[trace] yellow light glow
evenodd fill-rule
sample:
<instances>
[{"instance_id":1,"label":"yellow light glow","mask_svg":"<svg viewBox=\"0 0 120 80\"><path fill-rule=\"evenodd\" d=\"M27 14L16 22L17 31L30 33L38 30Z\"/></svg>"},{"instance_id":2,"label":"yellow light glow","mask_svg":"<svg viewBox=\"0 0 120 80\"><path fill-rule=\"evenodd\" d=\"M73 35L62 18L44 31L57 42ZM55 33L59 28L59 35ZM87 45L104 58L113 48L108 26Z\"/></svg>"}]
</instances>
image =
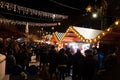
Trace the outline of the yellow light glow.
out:
<instances>
[{"instance_id":1,"label":"yellow light glow","mask_svg":"<svg viewBox=\"0 0 120 80\"><path fill-rule=\"evenodd\" d=\"M96 39L93 40L96 42Z\"/></svg>"},{"instance_id":2,"label":"yellow light glow","mask_svg":"<svg viewBox=\"0 0 120 80\"><path fill-rule=\"evenodd\" d=\"M77 35L76 31L75 33L74 31L75 35Z\"/></svg>"},{"instance_id":3,"label":"yellow light glow","mask_svg":"<svg viewBox=\"0 0 120 80\"><path fill-rule=\"evenodd\" d=\"M119 23L119 21L115 21L115 25L118 25Z\"/></svg>"},{"instance_id":4,"label":"yellow light glow","mask_svg":"<svg viewBox=\"0 0 120 80\"><path fill-rule=\"evenodd\" d=\"M90 40L87 39L84 41L88 42Z\"/></svg>"},{"instance_id":5,"label":"yellow light glow","mask_svg":"<svg viewBox=\"0 0 120 80\"><path fill-rule=\"evenodd\" d=\"M91 12L92 8L89 4L88 7L86 9L87 12Z\"/></svg>"},{"instance_id":6,"label":"yellow light glow","mask_svg":"<svg viewBox=\"0 0 120 80\"><path fill-rule=\"evenodd\" d=\"M48 32L45 33L48 34Z\"/></svg>"},{"instance_id":7,"label":"yellow light glow","mask_svg":"<svg viewBox=\"0 0 120 80\"><path fill-rule=\"evenodd\" d=\"M90 40L90 44L92 41L93 40Z\"/></svg>"},{"instance_id":8,"label":"yellow light glow","mask_svg":"<svg viewBox=\"0 0 120 80\"><path fill-rule=\"evenodd\" d=\"M100 36L97 37L100 38Z\"/></svg>"},{"instance_id":9,"label":"yellow light glow","mask_svg":"<svg viewBox=\"0 0 120 80\"><path fill-rule=\"evenodd\" d=\"M110 28L108 28L107 30L109 33L110 29Z\"/></svg>"},{"instance_id":10,"label":"yellow light glow","mask_svg":"<svg viewBox=\"0 0 120 80\"><path fill-rule=\"evenodd\" d=\"M103 35L105 35L104 31L102 34Z\"/></svg>"},{"instance_id":11,"label":"yellow light glow","mask_svg":"<svg viewBox=\"0 0 120 80\"><path fill-rule=\"evenodd\" d=\"M73 30L71 26L70 25L70 29Z\"/></svg>"},{"instance_id":12,"label":"yellow light glow","mask_svg":"<svg viewBox=\"0 0 120 80\"><path fill-rule=\"evenodd\" d=\"M85 40L82 41L85 42Z\"/></svg>"},{"instance_id":13,"label":"yellow light glow","mask_svg":"<svg viewBox=\"0 0 120 80\"><path fill-rule=\"evenodd\" d=\"M66 33L70 30L68 29L67 29Z\"/></svg>"},{"instance_id":14,"label":"yellow light glow","mask_svg":"<svg viewBox=\"0 0 120 80\"><path fill-rule=\"evenodd\" d=\"M61 25L60 21L59 23L58 21L58 25Z\"/></svg>"}]
</instances>

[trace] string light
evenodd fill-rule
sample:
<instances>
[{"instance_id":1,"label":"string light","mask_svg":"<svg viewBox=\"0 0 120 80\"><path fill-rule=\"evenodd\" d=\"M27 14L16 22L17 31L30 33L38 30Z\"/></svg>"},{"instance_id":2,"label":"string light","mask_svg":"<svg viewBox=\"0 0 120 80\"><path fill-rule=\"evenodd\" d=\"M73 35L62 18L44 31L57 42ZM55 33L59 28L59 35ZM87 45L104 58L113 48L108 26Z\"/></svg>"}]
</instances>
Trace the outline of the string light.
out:
<instances>
[{"instance_id":1,"label":"string light","mask_svg":"<svg viewBox=\"0 0 120 80\"><path fill-rule=\"evenodd\" d=\"M59 23L58 21L58 25L61 25L60 21Z\"/></svg>"},{"instance_id":2,"label":"string light","mask_svg":"<svg viewBox=\"0 0 120 80\"><path fill-rule=\"evenodd\" d=\"M90 43L95 43L101 40L104 36L107 35L108 33L111 32L113 28L116 26L112 26L112 25L97 36L96 36L96 38L93 39L85 39L86 38L77 32L71 25L66 31L61 40L61 43L62 41L66 35L69 31L73 31L74 34L76 34L82 42L90 42ZM119 23L119 21L117 23ZM112 27L111 26L112 26Z\"/></svg>"},{"instance_id":3,"label":"string light","mask_svg":"<svg viewBox=\"0 0 120 80\"><path fill-rule=\"evenodd\" d=\"M26 23L31 26L42 26L46 27L51 26L57 26L59 24L57 23L39 23L29 22L25 22L21 21L13 20L2 18L0 18L0 23L4 23L7 24L5 23L10 24L15 24L22 25L26 25Z\"/></svg>"},{"instance_id":4,"label":"string light","mask_svg":"<svg viewBox=\"0 0 120 80\"><path fill-rule=\"evenodd\" d=\"M100 38L100 35L97 37Z\"/></svg>"},{"instance_id":5,"label":"string light","mask_svg":"<svg viewBox=\"0 0 120 80\"><path fill-rule=\"evenodd\" d=\"M29 15L27 14L32 15L33 15L41 17L50 18L55 20L59 20L66 19L69 17L65 15L55 14L46 12L40 11L33 9L25 7L24 7L14 4L2 1L0 1L0 8L5 9L9 10L7 11L11 11L21 14L21 12L24 16L24 14Z\"/></svg>"},{"instance_id":6,"label":"string light","mask_svg":"<svg viewBox=\"0 0 120 80\"><path fill-rule=\"evenodd\" d=\"M105 35L104 31L102 34L103 35Z\"/></svg>"},{"instance_id":7,"label":"string light","mask_svg":"<svg viewBox=\"0 0 120 80\"><path fill-rule=\"evenodd\" d=\"M118 25L119 23L119 21L115 21L115 25Z\"/></svg>"},{"instance_id":8,"label":"string light","mask_svg":"<svg viewBox=\"0 0 120 80\"><path fill-rule=\"evenodd\" d=\"M108 28L107 30L109 33L110 29L110 28Z\"/></svg>"}]
</instances>

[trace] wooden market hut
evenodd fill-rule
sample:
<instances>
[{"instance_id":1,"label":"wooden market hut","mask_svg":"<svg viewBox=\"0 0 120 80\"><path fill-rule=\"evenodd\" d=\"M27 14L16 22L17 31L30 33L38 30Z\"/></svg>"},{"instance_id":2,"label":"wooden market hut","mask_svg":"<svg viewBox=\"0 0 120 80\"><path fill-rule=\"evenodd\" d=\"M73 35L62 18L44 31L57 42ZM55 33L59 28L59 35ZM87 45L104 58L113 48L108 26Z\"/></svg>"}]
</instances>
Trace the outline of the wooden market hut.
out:
<instances>
[{"instance_id":1,"label":"wooden market hut","mask_svg":"<svg viewBox=\"0 0 120 80\"><path fill-rule=\"evenodd\" d=\"M87 28L72 26L70 26L66 31L66 32L61 40L61 41L66 42L76 41L77 42L89 42L90 43L97 42L98 39L96 39L99 35L99 34L103 32L102 30L99 30Z\"/></svg>"},{"instance_id":2,"label":"wooden market hut","mask_svg":"<svg viewBox=\"0 0 120 80\"><path fill-rule=\"evenodd\" d=\"M52 35L51 40L51 42L55 43L59 43L60 42L62 38L65 33L58 32L54 32Z\"/></svg>"}]
</instances>

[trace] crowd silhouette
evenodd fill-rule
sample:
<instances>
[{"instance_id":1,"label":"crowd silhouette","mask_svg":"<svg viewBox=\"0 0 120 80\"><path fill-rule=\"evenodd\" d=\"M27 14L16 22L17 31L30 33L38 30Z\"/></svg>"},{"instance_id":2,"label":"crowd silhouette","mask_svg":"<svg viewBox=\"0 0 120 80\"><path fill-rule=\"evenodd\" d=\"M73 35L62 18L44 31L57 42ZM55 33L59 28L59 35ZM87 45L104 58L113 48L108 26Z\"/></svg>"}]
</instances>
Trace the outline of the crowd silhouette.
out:
<instances>
[{"instance_id":1,"label":"crowd silhouette","mask_svg":"<svg viewBox=\"0 0 120 80\"><path fill-rule=\"evenodd\" d=\"M28 44L27 42L27 44L23 42L21 43L19 43L15 41L12 41L7 44L5 48L6 54L6 74L15 75L19 75L23 74L24 76L24 77L29 74L32 75L34 75L38 73L42 76L43 80L45 79L52 80L65 80L65 76L66 77L72 76L72 80L120 80L119 74L120 72L120 55L118 47L116 47L107 55L103 55L106 53L104 53L98 48L96 48L96 47L85 50L85 55L82 54L80 49L77 49L76 53L73 54L71 50L67 47L59 49L60 50L56 49L56 46L45 43L32 43L32 42ZM33 65L30 66L31 58L34 54L36 57L36 62L37 60L40 64L39 66ZM29 79L27 78L26 78L24 79Z\"/></svg>"}]
</instances>

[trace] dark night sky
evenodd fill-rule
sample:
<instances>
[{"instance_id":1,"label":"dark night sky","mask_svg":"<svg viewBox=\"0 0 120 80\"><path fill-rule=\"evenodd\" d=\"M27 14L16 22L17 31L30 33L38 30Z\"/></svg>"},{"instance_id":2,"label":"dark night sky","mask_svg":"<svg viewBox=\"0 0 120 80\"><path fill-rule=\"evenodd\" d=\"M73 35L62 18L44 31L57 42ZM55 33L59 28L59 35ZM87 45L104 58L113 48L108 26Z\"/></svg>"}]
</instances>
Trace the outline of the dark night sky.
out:
<instances>
[{"instance_id":1,"label":"dark night sky","mask_svg":"<svg viewBox=\"0 0 120 80\"><path fill-rule=\"evenodd\" d=\"M88 5L92 5L90 6L97 5L95 6L100 7L102 2L102 0L3 0L5 1L20 5L21 6L27 7L38 10L48 12L60 14L67 15L70 17L66 20L63 20L61 23L63 24L58 28L54 28L58 31L64 31L66 27L67 28L70 25L74 25L82 27L86 27L91 28L100 29L100 22L101 18L96 19L92 19L91 16L91 14L86 12L85 9ZM120 17L120 0L106 0L108 3L107 14L106 18L107 20L107 24L108 26L113 23L113 22L115 19ZM26 21L39 22L51 22L47 20L43 20L45 21L38 19L27 18L19 16L16 16L16 13L15 15L7 14L2 13L3 16L7 18L18 20Z\"/></svg>"}]
</instances>

